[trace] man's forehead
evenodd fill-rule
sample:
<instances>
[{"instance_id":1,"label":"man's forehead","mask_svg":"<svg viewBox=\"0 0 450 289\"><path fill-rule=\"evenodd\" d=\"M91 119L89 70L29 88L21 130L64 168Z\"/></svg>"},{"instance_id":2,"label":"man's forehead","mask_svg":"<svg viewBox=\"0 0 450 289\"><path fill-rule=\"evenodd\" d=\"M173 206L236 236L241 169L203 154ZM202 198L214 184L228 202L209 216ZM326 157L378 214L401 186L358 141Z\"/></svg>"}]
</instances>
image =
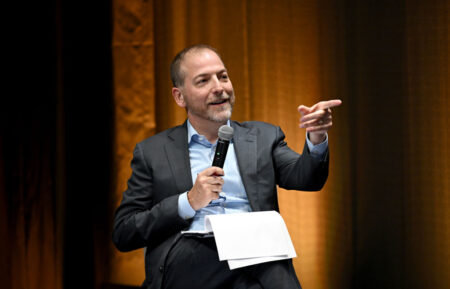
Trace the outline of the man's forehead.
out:
<instances>
[{"instance_id":1,"label":"man's forehead","mask_svg":"<svg viewBox=\"0 0 450 289\"><path fill-rule=\"evenodd\" d=\"M186 70L194 69L195 70L205 68L212 65L215 66L220 66L221 68L225 68L223 63L219 55L215 52L211 50L206 48L202 48L187 52L180 66Z\"/></svg>"}]
</instances>

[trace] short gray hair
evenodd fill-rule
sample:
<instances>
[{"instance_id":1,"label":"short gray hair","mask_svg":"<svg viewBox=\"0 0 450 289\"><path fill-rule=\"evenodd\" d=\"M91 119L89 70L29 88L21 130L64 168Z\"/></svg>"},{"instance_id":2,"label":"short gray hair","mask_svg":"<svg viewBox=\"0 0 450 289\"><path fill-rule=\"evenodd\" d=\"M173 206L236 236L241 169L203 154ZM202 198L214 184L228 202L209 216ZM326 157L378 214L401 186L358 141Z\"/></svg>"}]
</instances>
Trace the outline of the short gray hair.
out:
<instances>
[{"instance_id":1,"label":"short gray hair","mask_svg":"<svg viewBox=\"0 0 450 289\"><path fill-rule=\"evenodd\" d=\"M184 49L177 54L172 61L170 67L170 74L172 83L174 87L178 87L183 86L185 76L181 70L181 64L183 61L186 54L192 51L204 50L205 49L213 51L215 53L221 58L219 54L216 49L206 44L197 44L195 45L189 46Z\"/></svg>"}]
</instances>

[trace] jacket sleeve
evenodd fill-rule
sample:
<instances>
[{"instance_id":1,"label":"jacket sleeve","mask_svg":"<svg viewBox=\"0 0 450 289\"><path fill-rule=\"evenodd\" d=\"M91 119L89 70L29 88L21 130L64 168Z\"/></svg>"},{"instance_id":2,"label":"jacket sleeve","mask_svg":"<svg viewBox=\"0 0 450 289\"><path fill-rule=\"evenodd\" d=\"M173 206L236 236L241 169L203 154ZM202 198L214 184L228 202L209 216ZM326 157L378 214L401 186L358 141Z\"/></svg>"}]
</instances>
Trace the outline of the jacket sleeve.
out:
<instances>
[{"instance_id":1,"label":"jacket sleeve","mask_svg":"<svg viewBox=\"0 0 450 289\"><path fill-rule=\"evenodd\" d=\"M307 191L317 191L323 188L328 176L329 156L328 148L326 152L325 151L326 156L323 160L319 160L311 156L306 141L304 146L303 153L300 155L289 148L284 140L285 135L278 126L276 129L276 136L273 149L272 151L276 175L277 184L281 187L287 189L291 189Z\"/></svg>"},{"instance_id":2,"label":"jacket sleeve","mask_svg":"<svg viewBox=\"0 0 450 289\"><path fill-rule=\"evenodd\" d=\"M190 222L183 219L178 215L178 202L179 192L156 191L159 186L155 186L154 176L151 164L147 164L143 155L143 151L139 143L134 150L133 159L131 163L132 174L128 182L128 188L123 194L122 202L116 211L113 232L113 242L120 251L129 251L144 247L152 247L157 245L181 230L189 226ZM158 197L158 203L155 200L156 193L165 198Z\"/></svg>"}]
</instances>

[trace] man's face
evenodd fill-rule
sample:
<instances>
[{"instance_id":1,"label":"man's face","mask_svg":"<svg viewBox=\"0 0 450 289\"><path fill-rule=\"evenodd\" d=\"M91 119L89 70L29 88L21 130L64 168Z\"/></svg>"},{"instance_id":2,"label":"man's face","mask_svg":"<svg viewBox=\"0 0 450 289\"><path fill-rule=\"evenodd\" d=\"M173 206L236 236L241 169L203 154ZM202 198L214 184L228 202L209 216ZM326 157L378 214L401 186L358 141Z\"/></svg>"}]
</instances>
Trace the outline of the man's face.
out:
<instances>
[{"instance_id":1,"label":"man's face","mask_svg":"<svg viewBox=\"0 0 450 289\"><path fill-rule=\"evenodd\" d=\"M184 76L184 82L183 86L179 88L184 104L187 110L188 118L192 121L202 121L206 120L223 123L227 121L231 116L232 110L235 100L233 87L223 63L216 53L208 49L201 49L203 50L192 51L186 54L180 68Z\"/></svg>"}]
</instances>

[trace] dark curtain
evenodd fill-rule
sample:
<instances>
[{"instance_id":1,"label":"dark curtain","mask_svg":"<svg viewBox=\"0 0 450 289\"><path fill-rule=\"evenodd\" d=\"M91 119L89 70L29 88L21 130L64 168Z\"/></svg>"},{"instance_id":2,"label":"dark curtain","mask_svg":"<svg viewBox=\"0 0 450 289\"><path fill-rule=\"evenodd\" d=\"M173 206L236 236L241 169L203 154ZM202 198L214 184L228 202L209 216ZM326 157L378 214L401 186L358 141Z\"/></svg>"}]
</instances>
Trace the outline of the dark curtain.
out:
<instances>
[{"instance_id":1,"label":"dark curtain","mask_svg":"<svg viewBox=\"0 0 450 289\"><path fill-rule=\"evenodd\" d=\"M15 17L9 28L11 34L8 43L14 49L4 57L14 61L10 74L15 82L7 84L14 88L3 94L1 108L0 209L1 255L0 273L2 288L96 288L105 279L108 266L108 251L104 245L110 241L110 222L111 216L109 191L110 187L113 115L112 110L111 31L111 1L79 2L57 0L22 4L18 3L3 12Z\"/></svg>"}]
</instances>

